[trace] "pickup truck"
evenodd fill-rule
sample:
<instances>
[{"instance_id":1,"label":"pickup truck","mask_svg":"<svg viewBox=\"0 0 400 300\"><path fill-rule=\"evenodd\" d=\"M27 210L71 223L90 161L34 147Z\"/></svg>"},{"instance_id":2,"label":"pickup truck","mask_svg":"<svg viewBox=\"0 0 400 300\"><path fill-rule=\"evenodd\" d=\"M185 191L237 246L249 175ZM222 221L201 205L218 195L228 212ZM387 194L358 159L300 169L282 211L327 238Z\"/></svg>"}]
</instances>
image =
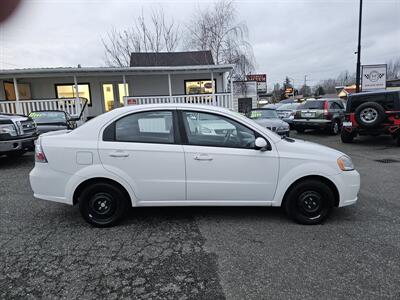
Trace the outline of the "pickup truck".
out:
<instances>
[{"instance_id":1,"label":"pickup truck","mask_svg":"<svg viewBox=\"0 0 400 300\"><path fill-rule=\"evenodd\" d=\"M26 151L34 148L34 141L38 135L36 125L31 118L21 115L8 114L0 113L0 156L5 155L11 157L15 157L22 156Z\"/></svg>"}]
</instances>

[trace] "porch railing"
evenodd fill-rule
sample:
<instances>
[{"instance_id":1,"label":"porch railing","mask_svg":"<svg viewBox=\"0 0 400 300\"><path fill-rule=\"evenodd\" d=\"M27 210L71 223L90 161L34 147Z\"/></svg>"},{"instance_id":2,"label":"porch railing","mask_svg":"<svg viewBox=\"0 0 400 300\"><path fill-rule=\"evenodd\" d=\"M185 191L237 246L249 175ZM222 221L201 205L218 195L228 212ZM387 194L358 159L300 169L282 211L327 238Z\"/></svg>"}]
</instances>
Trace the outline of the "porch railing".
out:
<instances>
[{"instance_id":1,"label":"porch railing","mask_svg":"<svg viewBox=\"0 0 400 300\"><path fill-rule=\"evenodd\" d=\"M87 115L87 105L85 105L87 100L83 98L65 98L61 99L26 100L14 101L0 101L0 112L7 113L28 115L30 112L40 110L62 110L66 112L75 117L82 116L81 119L85 119Z\"/></svg>"},{"instance_id":2,"label":"porch railing","mask_svg":"<svg viewBox=\"0 0 400 300\"><path fill-rule=\"evenodd\" d=\"M151 96L143 97L129 96L124 98L125 105L146 104L176 103L204 104L211 105L233 109L233 103L232 94L228 93L220 93L218 94L207 94L185 95L163 96Z\"/></svg>"}]
</instances>

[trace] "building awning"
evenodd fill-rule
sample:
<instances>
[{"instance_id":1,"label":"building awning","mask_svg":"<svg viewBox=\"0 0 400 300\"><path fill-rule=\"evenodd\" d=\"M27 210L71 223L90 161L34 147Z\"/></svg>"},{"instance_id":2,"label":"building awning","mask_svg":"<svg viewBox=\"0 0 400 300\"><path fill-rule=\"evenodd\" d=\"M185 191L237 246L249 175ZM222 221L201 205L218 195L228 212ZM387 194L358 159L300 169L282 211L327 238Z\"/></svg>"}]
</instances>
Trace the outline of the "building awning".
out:
<instances>
[{"instance_id":1,"label":"building awning","mask_svg":"<svg viewBox=\"0 0 400 300\"><path fill-rule=\"evenodd\" d=\"M49 68L10 69L0 70L0 79L19 78L48 77L55 76L59 77L80 76L78 77L87 76L96 76L125 75L127 76L132 75L145 75L168 74L202 73L213 72L229 72L233 70L233 65L229 64L225 65L204 65L182 66L164 66L142 67L71 67Z\"/></svg>"}]
</instances>

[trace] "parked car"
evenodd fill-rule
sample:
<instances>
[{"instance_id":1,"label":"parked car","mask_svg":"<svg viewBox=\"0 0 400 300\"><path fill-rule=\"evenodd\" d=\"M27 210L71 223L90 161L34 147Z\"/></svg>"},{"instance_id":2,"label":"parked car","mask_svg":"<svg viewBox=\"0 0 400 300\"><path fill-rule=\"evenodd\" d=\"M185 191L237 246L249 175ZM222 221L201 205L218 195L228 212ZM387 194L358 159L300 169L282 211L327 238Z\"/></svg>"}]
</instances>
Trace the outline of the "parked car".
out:
<instances>
[{"instance_id":1,"label":"parked car","mask_svg":"<svg viewBox=\"0 0 400 300\"><path fill-rule=\"evenodd\" d=\"M246 115L250 118L260 125L280 135L290 136L290 129L289 124L281 120L278 115L276 109L262 108L257 109L253 109Z\"/></svg>"},{"instance_id":2,"label":"parked car","mask_svg":"<svg viewBox=\"0 0 400 300\"><path fill-rule=\"evenodd\" d=\"M383 134L391 135L400 147L400 91L380 91L378 92L368 92L353 94L351 94L348 98L346 109L346 120L343 124L343 128L341 134L341 138L344 143L350 143L358 135L370 135L375 136Z\"/></svg>"},{"instance_id":3,"label":"parked car","mask_svg":"<svg viewBox=\"0 0 400 300\"><path fill-rule=\"evenodd\" d=\"M55 131L41 135L35 145L35 165L30 174L30 182L36 198L73 205L77 203L84 219L92 225L102 227L116 224L130 206L193 206L208 205L230 206L235 205L282 206L291 218L302 224L317 224L327 218L333 207L342 207L356 202L360 184L360 178L349 157L339 151L313 143L281 137L253 121L232 111L214 106L181 104L151 104L122 107L99 116L72 131ZM235 129L210 135L195 129L212 117ZM198 126L190 127L189 120L196 120Z\"/></svg>"},{"instance_id":4,"label":"parked car","mask_svg":"<svg viewBox=\"0 0 400 300\"><path fill-rule=\"evenodd\" d=\"M344 106L341 100L337 99L319 99L317 100L308 100L301 105L298 109L296 113L292 122L292 126L297 132L302 133L307 129L315 129L326 130L335 135L339 133L341 129L345 116Z\"/></svg>"},{"instance_id":5,"label":"parked car","mask_svg":"<svg viewBox=\"0 0 400 300\"><path fill-rule=\"evenodd\" d=\"M30 119L31 117L35 123L40 134L45 133L51 131L63 130L68 129L72 130L72 129L76 128L76 123L77 119L70 116L67 112L60 110L42 110L40 111L32 111L29 115Z\"/></svg>"},{"instance_id":6,"label":"parked car","mask_svg":"<svg viewBox=\"0 0 400 300\"><path fill-rule=\"evenodd\" d=\"M297 109L299 108L301 104L299 103L288 103L282 105L276 109L277 111L278 116L285 122L292 126L292 122L296 113Z\"/></svg>"},{"instance_id":7,"label":"parked car","mask_svg":"<svg viewBox=\"0 0 400 300\"><path fill-rule=\"evenodd\" d=\"M37 131L36 126L32 119L28 117L20 115L0 113L0 155L6 155L10 157L16 157L21 156L27 151L34 148L34 141L37 137Z\"/></svg>"}]
</instances>

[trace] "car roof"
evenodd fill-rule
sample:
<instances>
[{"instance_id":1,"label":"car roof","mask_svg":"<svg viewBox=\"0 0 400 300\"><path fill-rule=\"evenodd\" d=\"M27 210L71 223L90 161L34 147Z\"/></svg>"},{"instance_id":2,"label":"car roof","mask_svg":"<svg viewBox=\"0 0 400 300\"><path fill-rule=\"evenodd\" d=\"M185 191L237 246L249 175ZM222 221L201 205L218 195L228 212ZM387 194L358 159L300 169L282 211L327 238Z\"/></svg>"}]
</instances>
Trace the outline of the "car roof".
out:
<instances>
[{"instance_id":1,"label":"car roof","mask_svg":"<svg viewBox=\"0 0 400 300\"><path fill-rule=\"evenodd\" d=\"M260 108L255 108L251 109L251 111L260 110L276 110L276 108L268 107L264 107Z\"/></svg>"},{"instance_id":2,"label":"car roof","mask_svg":"<svg viewBox=\"0 0 400 300\"><path fill-rule=\"evenodd\" d=\"M399 93L399 91L397 90L378 90L376 91L368 91L356 93L349 94L351 95L348 95L352 97L355 96L372 95L377 94L382 94L395 93Z\"/></svg>"}]
</instances>

